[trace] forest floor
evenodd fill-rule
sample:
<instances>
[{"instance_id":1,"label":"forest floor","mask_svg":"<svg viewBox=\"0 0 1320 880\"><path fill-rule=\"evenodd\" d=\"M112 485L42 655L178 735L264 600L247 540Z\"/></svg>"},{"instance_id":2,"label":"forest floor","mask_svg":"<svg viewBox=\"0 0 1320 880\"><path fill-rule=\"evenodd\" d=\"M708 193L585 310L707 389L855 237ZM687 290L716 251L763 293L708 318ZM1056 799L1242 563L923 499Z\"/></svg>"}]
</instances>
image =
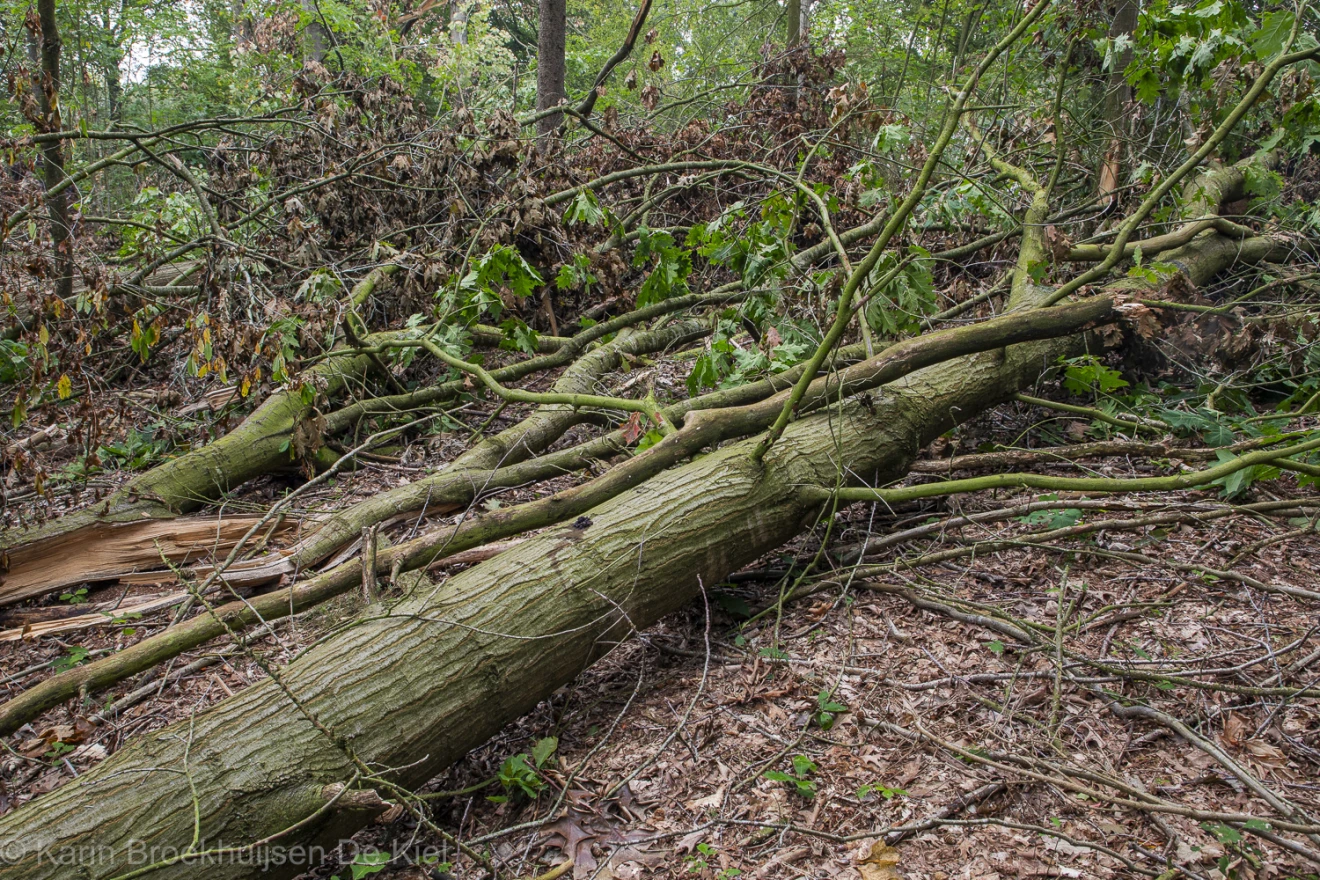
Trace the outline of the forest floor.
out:
<instances>
[{"instance_id":1,"label":"forest floor","mask_svg":"<svg viewBox=\"0 0 1320 880\"><path fill-rule=\"evenodd\" d=\"M706 599L625 644L431 783L430 791L475 790L430 801L437 825L464 841L482 841L506 877L535 877L572 856L575 877L961 878L1158 876L1172 862L1191 877L1314 878L1306 860L1258 835L1244 838L1214 815L1275 815L1257 792L1264 787L1302 811L1320 814L1320 700L1280 690L1312 687L1320 670L1320 544L1315 519L1244 509L1243 503L1277 501L1278 484L1259 484L1229 507L1217 491L1118 496L1104 510L1065 506L974 524L963 518L1041 499L1023 494L976 495L893 513L856 505L724 584L707 584ZM4 740L0 760L0 814L73 779L134 737L177 721L261 679L253 658L218 641L78 706L64 705ZM10 698L51 668L123 646L169 625L170 609L113 625L4 644L0 654L0 699ZM302 515L333 509L437 465L466 445L458 435L442 435L339 478L307 499ZM401 855L383 877L423 854L445 855L444 843L406 817L361 832L343 860L307 877L350 876L348 864L373 846ZM274 624L254 646L282 663L363 607L358 594ZM938 454L974 451L985 436L1019 436L1032 424L1023 408L1009 408L962 429ZM558 747L528 784L536 797L495 781L502 764L552 736ZM1028 543L912 567L883 565L989 540ZM245 488L224 510L264 507L292 483L267 477ZM1142 699L1163 716L1124 719L1101 691L1106 688ZM75 598L104 602L178 587L101 585ZM1086 472L1122 477L1150 470L1122 457L1089 462ZM1033 542L1033 532L1107 522L1114 524L1048 545ZM875 548L886 536L929 523L929 533ZM1041 639L1033 647L1013 639L1004 625L1028 629ZM130 694L136 702L116 715L103 707ZM865 546L867 570L845 564ZM1077 465L1062 461L1047 472L1077 473ZM794 585L807 594L778 605ZM62 504L87 503L84 496L64 494Z\"/></svg>"}]
</instances>

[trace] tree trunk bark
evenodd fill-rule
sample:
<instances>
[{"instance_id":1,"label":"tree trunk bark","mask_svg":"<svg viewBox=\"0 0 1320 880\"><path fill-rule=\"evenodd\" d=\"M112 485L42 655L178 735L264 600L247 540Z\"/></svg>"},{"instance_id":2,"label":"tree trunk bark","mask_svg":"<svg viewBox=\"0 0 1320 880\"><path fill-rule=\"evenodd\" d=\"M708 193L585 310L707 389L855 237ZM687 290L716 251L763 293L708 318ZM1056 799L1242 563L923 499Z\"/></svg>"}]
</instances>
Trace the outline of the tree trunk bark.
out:
<instances>
[{"instance_id":1,"label":"tree trunk bark","mask_svg":"<svg viewBox=\"0 0 1320 880\"><path fill-rule=\"evenodd\" d=\"M592 509L585 519L549 530L443 584L368 609L354 626L322 642L268 680L183 722L142 737L87 774L0 819L0 839L11 843L0 879L106 878L159 862L151 877L191 877L203 863L207 878L246 878L264 853L269 877L289 877L308 867L308 856L289 847L329 847L384 812L387 789L359 775L359 767L400 767L386 778L408 788L419 786L537 703L638 629L648 626L828 514L802 487L884 482L901 476L922 446L956 424L1014 395L1062 356L1079 351L1079 337L997 349L922 369L881 388L866 405L854 400L792 423L759 466L749 458L757 438L731 445L657 476ZM1222 248L1211 235L1169 255L1198 284L1237 260L1239 242ZM195 854L280 837L256 854L246 850L165 862L194 843ZM1044 294L1026 287L1024 307ZM336 798L344 785L367 789Z\"/></svg>"},{"instance_id":2,"label":"tree trunk bark","mask_svg":"<svg viewBox=\"0 0 1320 880\"><path fill-rule=\"evenodd\" d=\"M320 14L314 0L303 0L302 6L309 19L304 31L305 39L305 56L307 60L320 64L324 61L328 39L328 35L325 28L321 22Z\"/></svg>"},{"instance_id":3,"label":"tree trunk bark","mask_svg":"<svg viewBox=\"0 0 1320 880\"><path fill-rule=\"evenodd\" d=\"M59 34L55 0L39 0L37 10L41 33L40 48L40 71L37 91L42 120L42 129L46 132L59 132L63 126L60 104L62 42ZM71 298L73 281L72 230L68 190L47 197L56 280L54 294L61 299ZM64 141L56 140L44 144L41 150L44 184L48 193L65 180Z\"/></svg>"},{"instance_id":4,"label":"tree trunk bark","mask_svg":"<svg viewBox=\"0 0 1320 880\"><path fill-rule=\"evenodd\" d=\"M1123 151L1129 130L1127 122L1127 106L1132 93L1123 72L1131 61L1132 51L1130 46L1113 53L1104 103L1104 126L1109 139L1103 158L1099 175L1098 194L1101 198L1112 198L1119 187ZM1136 0L1119 0L1109 31L1110 39L1131 38L1135 32L1138 9Z\"/></svg>"},{"instance_id":5,"label":"tree trunk bark","mask_svg":"<svg viewBox=\"0 0 1320 880\"><path fill-rule=\"evenodd\" d=\"M538 37L537 80L537 111L547 110L560 104L565 97L566 64L565 60L566 42L566 0L539 0L540 23ZM563 113L552 113L538 119L538 135L551 136L558 131L563 122Z\"/></svg>"}]
</instances>

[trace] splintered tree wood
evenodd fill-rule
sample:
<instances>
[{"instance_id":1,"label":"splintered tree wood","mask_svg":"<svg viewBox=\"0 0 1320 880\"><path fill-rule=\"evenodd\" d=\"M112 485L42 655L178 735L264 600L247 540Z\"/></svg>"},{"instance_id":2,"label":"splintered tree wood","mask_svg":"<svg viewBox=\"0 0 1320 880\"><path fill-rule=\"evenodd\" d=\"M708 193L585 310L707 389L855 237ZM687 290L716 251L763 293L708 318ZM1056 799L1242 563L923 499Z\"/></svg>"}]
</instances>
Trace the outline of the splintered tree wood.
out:
<instances>
[{"instance_id":1,"label":"splintered tree wood","mask_svg":"<svg viewBox=\"0 0 1320 880\"><path fill-rule=\"evenodd\" d=\"M228 516L221 518L188 517L163 520L149 519L126 523L99 523L81 529L75 542L67 536L56 536L25 546L22 552L11 555L8 568L0 577L0 606L47 594L58 589L92 581L114 580L132 573L154 568L164 568L166 559L172 564L187 564L225 554L260 518L252 516ZM273 534L281 534L297 526L297 522L286 520L272 525ZM161 580L173 580L173 575L167 571Z\"/></svg>"},{"instance_id":2,"label":"splintered tree wood","mask_svg":"<svg viewBox=\"0 0 1320 880\"><path fill-rule=\"evenodd\" d=\"M138 598L81 613L46 614L0 632L0 642L35 639L99 626L122 625L126 619L172 607L184 601L190 594L184 590L171 593ZM521 543L522 539L506 542L502 542L462 552L443 558L430 566L430 570L440 570L484 562ZM129 581L145 575L130 575L120 580ZM57 609L67 612L75 611L79 606Z\"/></svg>"},{"instance_id":3,"label":"splintered tree wood","mask_svg":"<svg viewBox=\"0 0 1320 880\"><path fill-rule=\"evenodd\" d=\"M138 615L146 614L176 605L188 597L188 592L176 592L165 595L129 600L110 608L77 615L28 622L23 625L0 631L0 643L40 638L114 623L118 621L122 623Z\"/></svg>"}]
</instances>

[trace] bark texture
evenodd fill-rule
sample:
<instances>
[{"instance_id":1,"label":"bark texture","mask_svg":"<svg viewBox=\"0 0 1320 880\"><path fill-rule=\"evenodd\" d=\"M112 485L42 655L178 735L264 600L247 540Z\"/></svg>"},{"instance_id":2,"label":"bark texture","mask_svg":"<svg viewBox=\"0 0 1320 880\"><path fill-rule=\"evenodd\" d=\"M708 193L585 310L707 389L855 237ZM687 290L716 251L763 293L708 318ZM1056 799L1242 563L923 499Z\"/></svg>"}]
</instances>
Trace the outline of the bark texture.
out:
<instances>
[{"instance_id":1,"label":"bark texture","mask_svg":"<svg viewBox=\"0 0 1320 880\"><path fill-rule=\"evenodd\" d=\"M871 411L856 403L793 423L759 468L749 458L755 440L743 441L658 477L592 510L588 528L558 527L397 606L372 608L359 624L316 647L284 670L282 677L309 712L373 767L406 767L391 777L407 786L422 784L631 634L691 600L703 584L713 584L794 536L822 511L798 492L799 485L834 485L840 460L851 463L849 474L882 481L900 476L922 445L957 422L1011 396L1069 346L1045 342L986 354L923 370L888 388ZM352 780L355 768L342 750L295 708L279 687L267 681L184 723L145 736L78 780L0 820L0 839L20 841L25 855L0 870L0 878L113 877L129 868L136 840L182 852L192 842L195 787L203 848L247 845L319 814L280 842L329 843L369 822L373 813L349 807L325 809L327 787ZM62 847L92 847L106 855L98 864L67 867L37 856ZM248 877L250 864L208 866L207 877ZM186 877L196 866L177 863L153 873L152 877ZM271 876L293 876L298 866L272 866Z\"/></svg>"},{"instance_id":2,"label":"bark texture","mask_svg":"<svg viewBox=\"0 0 1320 880\"><path fill-rule=\"evenodd\" d=\"M1130 46L1113 53L1111 68L1108 75L1103 106L1103 124L1109 137L1099 174L1098 195L1103 198L1112 197L1119 186L1122 167L1122 156L1129 129L1127 118L1127 107L1132 93L1124 72L1131 61L1132 51ZM1108 34L1110 39L1131 38L1136 28L1138 8L1137 0L1118 0Z\"/></svg>"},{"instance_id":3,"label":"bark texture","mask_svg":"<svg viewBox=\"0 0 1320 880\"><path fill-rule=\"evenodd\" d=\"M792 422L759 465L750 458L758 438L749 438L652 477L591 508L587 519L548 530L437 587L424 582L398 602L380 603L279 671L280 682L264 681L188 720L140 737L90 772L0 819L0 841L11 842L0 879L110 878L158 861L150 877L190 877L203 865L207 878L252 877L258 853L200 854L277 837L278 846L331 844L373 820L387 805L369 791L336 797L347 786L372 787L358 773L362 765L394 783L414 788L481 743L627 637L692 600L702 589L778 547L825 514L814 487L884 483L904 474L921 446L956 424L1009 398L1059 359L1080 350L1082 339L1074 337L1000 348L927 367L883 386L866 404L851 400ZM1238 260L1268 259L1282 247L1266 238L1237 242L1210 232L1165 256L1199 285ZM1013 308L1030 308L1050 293L1023 283L1014 295ZM307 865L271 862L264 877L292 877ZM160 861L190 851L193 858Z\"/></svg>"},{"instance_id":4,"label":"bark texture","mask_svg":"<svg viewBox=\"0 0 1320 880\"><path fill-rule=\"evenodd\" d=\"M540 19L538 37L537 72L537 111L543 111L555 107L565 98L566 0L539 0ZM553 135L563 123L563 113L551 113L537 120L538 132L541 136Z\"/></svg>"},{"instance_id":5,"label":"bark texture","mask_svg":"<svg viewBox=\"0 0 1320 880\"><path fill-rule=\"evenodd\" d=\"M49 194L65 180L64 141L54 140L43 145L41 152L44 184L46 190L56 279L54 294L65 300L72 295L73 267L71 240L72 229L67 190ZM63 127L60 103L62 42L58 28L55 0L39 0L37 8L41 34L40 47L40 79L37 90L44 132L59 132Z\"/></svg>"}]
</instances>

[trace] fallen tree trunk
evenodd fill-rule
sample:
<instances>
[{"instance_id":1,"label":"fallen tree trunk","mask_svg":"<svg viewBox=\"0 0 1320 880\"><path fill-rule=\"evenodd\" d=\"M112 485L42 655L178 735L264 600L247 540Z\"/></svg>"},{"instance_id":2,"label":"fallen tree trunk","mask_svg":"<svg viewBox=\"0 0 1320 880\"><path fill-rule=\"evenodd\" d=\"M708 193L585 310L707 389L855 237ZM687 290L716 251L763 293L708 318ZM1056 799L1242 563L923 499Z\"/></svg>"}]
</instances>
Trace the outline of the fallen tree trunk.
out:
<instances>
[{"instance_id":1,"label":"fallen tree trunk","mask_svg":"<svg viewBox=\"0 0 1320 880\"><path fill-rule=\"evenodd\" d=\"M387 810L387 801L366 791L343 797L344 785L390 794L390 786L417 787L574 676L625 637L690 601L702 589L782 544L825 513L810 487L883 482L901 476L922 445L959 422L1011 397L1081 342L1075 337L994 350L923 369L885 387L871 402L851 401L792 423L759 466L749 458L756 439L744 440L654 477L593 508L585 521L556 527L436 587L394 604L373 606L350 628L324 641L268 680L184 722L146 736L70 784L0 819L0 839L19 842L0 878L114 877L152 862L151 877L184 876L205 863L208 877L249 877L255 859L268 858L269 876L292 876L307 865L290 863L290 845L331 845ZM1195 283L1201 283L1235 260L1235 252L1208 242L1186 246L1176 257ZM60 853L96 852L97 859L60 863ZM367 766L381 769L379 779L363 778Z\"/></svg>"},{"instance_id":2,"label":"fallen tree trunk","mask_svg":"<svg viewBox=\"0 0 1320 880\"><path fill-rule=\"evenodd\" d=\"M436 476L383 492L319 521L295 546L238 562L226 569L225 580L234 586L256 586L292 576L328 558L360 535L361 529L398 515L438 515L453 511L455 505L472 501L483 489L517 485L527 478L522 471L509 471L505 480L492 479L489 472L521 462L552 444L569 428L588 417L570 406L542 406L528 418L473 447ZM213 520L195 518L115 524L96 518L78 528L84 552L74 557L67 553L68 538L46 537L15 554L0 591L0 603L19 601L87 580L113 579L141 569L160 568L164 561L184 565L203 557L219 559L255 520L239 517L221 533L228 541L216 538ZM630 332L580 358L555 384L556 391L585 394L603 375L618 368L624 357L647 354L701 337L709 330L694 322L681 322L658 331ZM194 565L193 574L203 578L211 568ZM230 437L245 438L249 430L242 428Z\"/></svg>"},{"instance_id":3,"label":"fallen tree trunk","mask_svg":"<svg viewBox=\"0 0 1320 880\"><path fill-rule=\"evenodd\" d=\"M1069 345L1044 343L987 354L918 372L887 392L871 411L857 403L794 423L759 467L748 458L755 442L744 441L658 477L593 510L589 528L559 527L455 578L442 588L395 606L371 609L362 623L307 653L280 676L319 724L311 724L272 681L255 686L186 723L147 735L87 775L0 820L0 837L18 843L22 853L0 871L4 878L113 877L132 869L134 853L154 864L185 851L193 840L193 808L201 817L199 850L241 847L299 825L279 842L331 846L387 809L385 801L328 804L338 785L355 779L355 764L318 726L333 731L353 753L374 766L405 766L391 780L408 787L421 784L567 681L633 631L690 602L703 583L712 584L788 540L822 513L818 505L801 500L800 485L833 485L838 478L836 453L858 474L883 481L899 476L924 442L1025 385ZM217 855L207 877L248 877L252 866ZM107 856L95 864L59 865L59 854L89 847ZM186 858L161 867L152 877L182 877L197 870ZM292 876L304 865L272 866L270 876Z\"/></svg>"},{"instance_id":4,"label":"fallen tree trunk","mask_svg":"<svg viewBox=\"0 0 1320 880\"><path fill-rule=\"evenodd\" d=\"M726 401L727 407L691 411L680 429L646 451L585 483L542 499L484 514L472 513L454 527L442 527L376 554L375 574L426 567L449 555L576 517L711 447L761 430L773 423L791 390L741 406L732 404L752 386L710 396ZM97 661L55 675L0 705L0 736L10 732L48 708L77 695L85 696L217 637L272 619L298 613L362 583L362 560L354 559L286 589L229 603ZM1000 349L1009 344L1071 335L1115 318L1114 302L1105 296L1082 302L1005 317L962 328L922 336L896 344L878 356L816 380L799 400L798 408L806 413L845 396L900 379L914 370L968 354ZM525 476L546 473L547 462L554 468L575 457L583 467L590 450L616 448L611 434L530 462L489 471L460 470L453 481L436 492L436 503L452 498L449 492L472 494L474 485L519 485Z\"/></svg>"}]
</instances>

